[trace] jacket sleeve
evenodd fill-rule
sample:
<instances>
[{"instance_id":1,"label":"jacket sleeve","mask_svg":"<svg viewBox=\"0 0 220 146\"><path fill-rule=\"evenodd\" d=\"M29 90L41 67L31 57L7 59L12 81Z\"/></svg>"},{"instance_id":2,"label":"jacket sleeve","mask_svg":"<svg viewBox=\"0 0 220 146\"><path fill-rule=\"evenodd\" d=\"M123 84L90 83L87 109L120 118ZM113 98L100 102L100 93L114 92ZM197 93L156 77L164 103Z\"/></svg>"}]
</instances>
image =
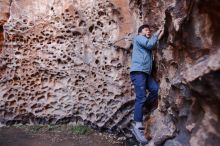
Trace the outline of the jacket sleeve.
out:
<instances>
[{"instance_id":1,"label":"jacket sleeve","mask_svg":"<svg viewBox=\"0 0 220 146\"><path fill-rule=\"evenodd\" d=\"M142 37L137 37L136 42L137 40L137 43L146 49L152 49L156 46L158 38L159 37L155 34L154 33L150 39L145 38L147 37L144 37L140 36Z\"/></svg>"}]
</instances>

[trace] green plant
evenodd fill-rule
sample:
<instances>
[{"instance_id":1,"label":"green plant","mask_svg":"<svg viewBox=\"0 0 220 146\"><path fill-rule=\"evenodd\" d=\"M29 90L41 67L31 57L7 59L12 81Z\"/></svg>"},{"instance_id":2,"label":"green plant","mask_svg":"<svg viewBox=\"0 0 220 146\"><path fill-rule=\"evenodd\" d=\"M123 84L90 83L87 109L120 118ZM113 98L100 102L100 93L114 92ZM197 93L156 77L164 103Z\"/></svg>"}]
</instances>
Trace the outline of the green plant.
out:
<instances>
[{"instance_id":1,"label":"green plant","mask_svg":"<svg viewBox=\"0 0 220 146\"><path fill-rule=\"evenodd\" d=\"M73 126L71 129L71 133L73 134L80 135L87 135L92 133L94 131L92 129L84 125L75 125L77 126Z\"/></svg>"}]
</instances>

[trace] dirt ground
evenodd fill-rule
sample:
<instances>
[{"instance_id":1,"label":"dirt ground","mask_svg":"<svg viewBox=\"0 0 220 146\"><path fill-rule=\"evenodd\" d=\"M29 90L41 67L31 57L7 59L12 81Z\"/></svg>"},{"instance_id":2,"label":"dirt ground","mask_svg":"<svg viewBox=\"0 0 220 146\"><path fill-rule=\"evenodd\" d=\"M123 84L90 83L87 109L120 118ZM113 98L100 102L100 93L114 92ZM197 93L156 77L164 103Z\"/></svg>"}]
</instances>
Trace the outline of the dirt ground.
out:
<instances>
[{"instance_id":1,"label":"dirt ground","mask_svg":"<svg viewBox=\"0 0 220 146\"><path fill-rule=\"evenodd\" d=\"M121 140L119 140L112 135L105 133L100 133L96 131L94 131L88 134L77 134L71 133L67 130L60 130L60 128L50 128L28 127L1 127L0 130L0 146L129 146L134 144L131 144L127 143L125 139Z\"/></svg>"}]
</instances>

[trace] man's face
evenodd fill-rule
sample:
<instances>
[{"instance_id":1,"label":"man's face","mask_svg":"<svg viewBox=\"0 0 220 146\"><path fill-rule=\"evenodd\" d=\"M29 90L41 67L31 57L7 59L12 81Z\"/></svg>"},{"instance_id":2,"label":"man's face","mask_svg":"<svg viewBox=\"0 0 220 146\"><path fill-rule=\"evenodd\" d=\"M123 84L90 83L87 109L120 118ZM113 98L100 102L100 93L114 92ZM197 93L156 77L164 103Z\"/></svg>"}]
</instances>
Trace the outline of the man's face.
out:
<instances>
[{"instance_id":1,"label":"man's face","mask_svg":"<svg viewBox=\"0 0 220 146\"><path fill-rule=\"evenodd\" d=\"M151 36L151 32L149 27L148 29L147 27L143 29L142 30L143 35L144 35L148 38L152 37Z\"/></svg>"}]
</instances>

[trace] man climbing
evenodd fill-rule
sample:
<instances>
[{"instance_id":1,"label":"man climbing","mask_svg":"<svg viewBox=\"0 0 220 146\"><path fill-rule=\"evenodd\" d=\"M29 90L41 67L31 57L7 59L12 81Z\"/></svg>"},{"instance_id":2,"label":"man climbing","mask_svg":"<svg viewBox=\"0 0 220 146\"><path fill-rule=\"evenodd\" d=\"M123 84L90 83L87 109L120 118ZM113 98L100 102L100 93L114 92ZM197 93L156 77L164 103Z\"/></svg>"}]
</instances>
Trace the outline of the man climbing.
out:
<instances>
[{"instance_id":1,"label":"man climbing","mask_svg":"<svg viewBox=\"0 0 220 146\"><path fill-rule=\"evenodd\" d=\"M133 43L132 62L130 72L131 79L135 89L136 99L135 98L134 116L134 120L135 124L133 126L132 132L138 141L143 144L147 144L148 142L144 135L143 116L143 107L145 103L151 104L157 100L158 92L159 87L156 81L151 77L152 65L153 58L152 54L152 50L156 47L157 42L161 37L163 34L163 29L161 28L155 33L152 36L149 25L145 24L145 25L140 26L138 30L138 35L136 35L133 39ZM149 92L148 96L146 96L147 92L146 91L147 88Z\"/></svg>"}]
</instances>

